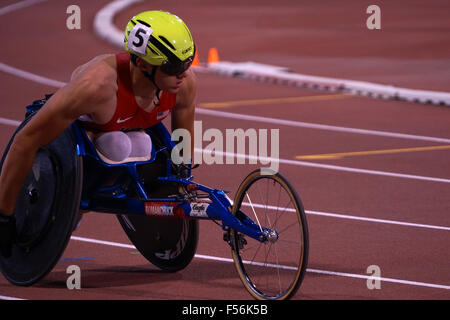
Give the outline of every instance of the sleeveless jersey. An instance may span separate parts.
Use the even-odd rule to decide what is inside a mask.
[[[144,111],[137,103],[132,88],[130,70],[129,66],[130,56],[128,52],[116,54],[117,72],[117,101],[115,113],[110,121],[104,124],[99,124],[89,121],[82,121],[83,125],[88,129],[103,132],[124,130],[133,129],[144,129],[152,126],[158,123],[168,116],[175,105],[176,99],[176,94],[172,94],[167,92],[162,91],[159,102],[152,111],[148,112]]]

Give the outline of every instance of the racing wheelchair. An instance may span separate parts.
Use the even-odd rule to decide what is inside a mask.
[[[211,219],[222,228],[224,241],[229,245],[237,272],[247,291],[256,299],[286,299],[292,297],[298,289],[306,271],[308,256],[308,231],[306,218],[300,198],[289,182],[279,173],[259,169],[252,172],[241,182],[233,201],[227,196],[227,191],[213,188],[194,182],[191,173],[192,165],[175,165],[171,160],[171,150],[176,146],[162,122],[146,130],[152,140],[152,153],[149,159],[116,163],[108,162],[99,154],[85,130],[76,121],[55,140],[37,152],[32,169],[22,186],[15,209],[17,231],[18,235],[9,258],[0,257],[0,267],[3,274],[11,283],[21,286],[33,285],[49,273],[59,260],[81,218],[83,212],[91,211],[115,214],[127,236],[141,254],[151,263],[167,272],[176,272],[186,267],[194,257],[198,243],[199,219]],[[6,148],[0,163],[0,171],[15,134],[22,129],[47,101],[48,97],[26,106],[26,116]]]

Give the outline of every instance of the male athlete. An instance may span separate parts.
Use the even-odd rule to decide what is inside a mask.
[[[193,127],[195,106],[196,80],[193,72],[189,68],[196,52],[190,31],[181,19],[169,13],[160,11],[146,11],[137,15],[130,20],[126,27],[124,43],[127,52],[114,55],[102,55],[77,68],[73,73],[70,82],[54,94],[34,117],[16,136],[5,159],[0,178],[0,247],[2,256],[9,257],[16,235],[16,228],[14,214],[15,203],[22,185],[32,167],[35,155],[39,148],[48,144],[59,136],[73,122],[78,119],[82,120],[86,128],[94,133],[94,143],[102,155],[116,162],[131,157],[147,156],[151,151],[151,139],[142,129],[147,128],[161,121],[171,112],[172,130],[180,128],[187,129],[190,133],[193,142]]]

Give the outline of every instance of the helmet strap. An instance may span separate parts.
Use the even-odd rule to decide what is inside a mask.
[[[156,93],[155,95],[158,100],[159,100],[159,95],[161,91],[161,90],[157,84],[156,85],[155,77],[157,66],[153,66],[151,74],[146,71],[139,69],[145,77],[151,81],[156,88]],[[137,62],[136,62],[138,57],[136,55],[132,54],[130,54],[130,58],[132,62],[135,66],[137,66]]]
[[[158,90],[160,89],[156,83],[155,79],[156,69],[158,67],[154,66],[153,65],[152,72],[150,73],[146,72],[148,71],[140,70],[144,76],[152,82],[157,89]]]
[[[156,85],[155,76],[157,68],[157,66],[153,66],[152,71],[151,73],[146,72],[148,71],[141,70],[142,74],[153,83],[156,88],[156,95],[155,95],[159,101],[159,94],[161,90],[157,84]]]

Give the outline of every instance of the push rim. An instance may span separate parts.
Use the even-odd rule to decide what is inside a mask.
[[[70,127],[56,139],[48,145],[40,149],[34,159],[33,169],[28,175],[21,189],[18,199],[20,203],[15,209],[18,235],[17,243],[13,245],[11,258],[0,258],[0,269],[7,280],[16,285],[29,286],[37,282],[50,272],[58,261],[68,243],[78,217],[81,192],[83,166],[82,159],[77,155],[72,131]],[[28,122],[32,118],[34,112],[23,121],[10,141],[0,163],[0,171],[7,153],[15,136]]]

